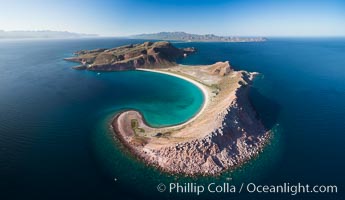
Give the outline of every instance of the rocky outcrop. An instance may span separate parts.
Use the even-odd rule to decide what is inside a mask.
[[[214,64],[210,67],[210,70],[209,68],[211,74],[214,75],[224,76],[228,74],[232,71],[231,67],[229,63],[229,61],[225,61],[227,62],[218,62]]]
[[[161,68],[170,67],[176,65],[176,59],[184,57],[196,51],[196,48],[189,48],[181,49],[174,47],[171,43],[167,42],[144,42],[146,43],[128,45],[110,49],[105,49],[85,50],[79,51],[75,53],[76,56],[71,58],[67,58],[64,60],[81,63],[82,64],[73,68],[78,69],[82,69],[100,71],[114,71],[133,70],[137,68]]]

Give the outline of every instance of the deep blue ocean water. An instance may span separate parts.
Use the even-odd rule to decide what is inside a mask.
[[[196,195],[175,195],[157,192],[156,187],[158,183],[181,182],[193,182],[199,184],[230,182],[236,184],[252,182],[259,184],[281,184],[285,182],[324,185],[338,185],[339,194],[297,195],[293,199],[344,199],[345,157],[345,39],[301,39],[274,38],[262,43],[173,43],[179,47],[193,46],[199,49],[197,53],[179,62],[183,64],[210,64],[215,62],[229,60],[234,69],[260,72],[250,92],[250,99],[258,114],[267,128],[274,130],[274,135],[271,143],[262,154],[239,169],[216,178],[209,177],[189,178],[168,175],[146,166],[126,153],[118,142],[112,138],[109,123],[113,114],[122,109],[134,108],[142,111],[149,123],[156,126],[180,123],[189,119],[199,110],[203,99],[201,92],[194,86],[189,83],[170,76],[146,72],[120,72],[102,73],[98,75],[94,72],[72,70],[73,63],[65,62],[63,58],[71,56],[73,52],[82,49],[104,48],[141,42],[137,40],[104,38],[100,39],[0,41],[0,199],[135,199],[139,197],[164,198],[190,198]],[[291,199],[291,195],[235,194],[203,194],[198,198],[237,199]]]

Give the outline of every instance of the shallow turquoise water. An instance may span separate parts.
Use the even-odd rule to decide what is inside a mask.
[[[156,126],[180,123],[189,119],[199,110],[203,99],[201,91],[190,83],[166,75],[144,72],[134,72],[98,73],[72,70],[73,63],[64,62],[62,58],[70,56],[75,50],[109,47],[142,41],[107,38],[101,39],[27,41],[0,41],[0,48],[0,183],[1,199],[21,199],[25,198],[46,199],[100,199],[122,199],[139,197],[164,198],[195,198],[195,195],[172,195],[157,192],[155,185],[174,181],[206,184],[212,182],[222,183],[231,177],[231,183],[251,182],[269,184],[280,184],[284,182],[316,184],[336,184],[342,191],[345,165],[344,156],[345,77],[345,39],[272,39],[264,43],[174,43],[178,46],[193,46],[199,49],[197,53],[180,62],[184,64],[209,64],[219,61],[229,60],[234,68],[261,72],[260,76],[256,79],[250,94],[250,99],[266,127],[274,130],[274,136],[271,143],[260,156],[234,172],[228,172],[217,178],[208,177],[190,178],[167,175],[144,165],[124,152],[120,144],[113,140],[109,126],[109,122],[114,113],[123,109],[137,109],[143,112],[145,117],[149,123]],[[287,198],[291,196],[266,196],[250,194],[235,195],[231,194],[216,195],[212,194],[203,194],[197,198],[237,199]],[[340,199],[345,196],[341,193],[337,195],[310,195],[302,196],[311,199],[322,199],[329,198]]]

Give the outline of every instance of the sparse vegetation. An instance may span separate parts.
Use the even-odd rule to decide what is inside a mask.
[[[132,119],[131,122],[131,126],[133,130],[135,133],[136,134],[141,133],[145,133],[145,130],[144,129],[139,127],[139,124],[137,119]]]
[[[162,137],[167,138],[173,133],[169,131],[170,132],[165,132],[163,133],[159,132],[155,134],[155,137]]]

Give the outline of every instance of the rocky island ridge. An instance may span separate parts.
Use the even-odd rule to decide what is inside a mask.
[[[118,47],[110,49],[105,49],[83,50],[76,52],[74,57],[66,58],[64,60],[80,63],[81,65],[73,67],[76,69],[83,70],[102,71],[116,71],[133,70],[137,68],[146,68],[150,69],[159,68],[171,67],[176,65],[176,60],[187,56],[197,51],[196,49],[191,47],[189,48],[177,48],[170,43],[163,41],[158,42],[147,42],[140,44],[132,44]]]

